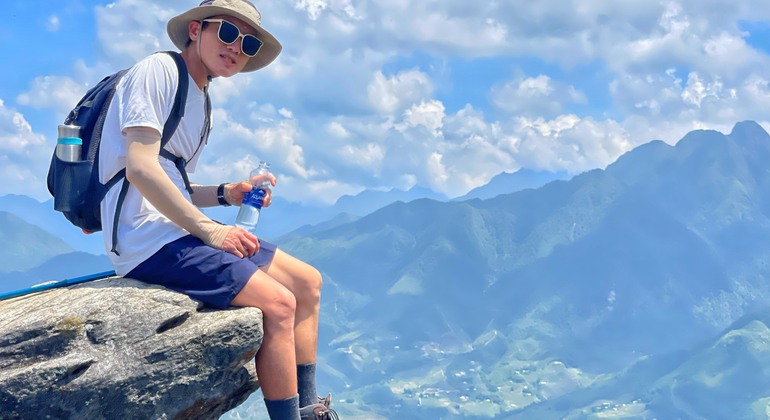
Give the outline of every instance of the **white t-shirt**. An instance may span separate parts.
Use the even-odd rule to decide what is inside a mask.
[[[178,73],[174,59],[167,54],[160,53],[149,56],[132,67],[120,80],[105,119],[99,155],[99,174],[101,182],[105,183],[116,173],[125,167],[126,157],[126,140],[123,134],[126,128],[139,126],[156,128],[160,133],[172,109],[178,84]],[[122,181],[109,190],[101,205],[102,225],[105,248],[118,275],[125,275],[168,243],[189,233],[169,220],[142,196],[134,186],[130,186],[121,210],[117,234],[117,249],[120,255],[110,252],[112,242],[113,220],[119,192],[122,186]],[[200,154],[205,146],[204,130],[205,116],[205,96],[190,76],[185,74],[190,79],[184,116],[165,148],[173,154],[187,160],[187,173],[193,173]],[[160,157],[160,165],[187,200],[191,201],[180,172],[170,160]]]

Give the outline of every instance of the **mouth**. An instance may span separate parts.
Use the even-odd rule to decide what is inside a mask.
[[[227,54],[220,54],[220,58],[226,63],[230,65],[234,65],[237,63],[236,62],[235,58]]]

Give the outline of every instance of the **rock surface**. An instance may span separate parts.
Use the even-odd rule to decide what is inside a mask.
[[[200,304],[184,295],[129,279],[112,278],[20,297],[0,302],[0,418],[111,419],[214,419],[243,402],[258,386],[253,359],[262,341],[262,313],[256,307],[216,311],[201,308]]]

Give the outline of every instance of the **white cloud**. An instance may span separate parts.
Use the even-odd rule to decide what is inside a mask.
[[[336,121],[331,121],[333,122],[328,123],[326,127],[326,131],[333,136],[338,138],[345,139],[350,137],[350,133],[341,123]]]
[[[386,77],[382,72],[378,71],[374,74],[374,78],[368,86],[367,91],[369,100],[372,106],[381,113],[390,114],[397,112],[418,101],[428,98],[433,93],[433,85],[427,75],[421,71],[409,71],[401,72],[391,77]]]
[[[306,11],[308,16],[310,20],[316,20],[323,10],[327,8],[328,6],[327,2],[322,0],[298,0],[295,4],[295,8]]]
[[[343,160],[346,160],[349,165],[362,167],[372,171],[376,175],[378,172],[377,168],[381,167],[385,154],[381,145],[373,143],[369,143],[361,146],[345,145],[339,150],[339,154]]]
[[[554,116],[562,112],[564,105],[576,103],[583,103],[587,101],[586,97],[573,86],[552,80],[549,76],[541,74],[535,77],[518,78],[507,82],[499,86],[494,86],[491,91],[491,100],[498,107],[503,110],[514,114]]]
[[[214,81],[211,92],[216,111],[214,133],[196,173],[196,182],[220,182],[244,177],[260,158],[280,169],[280,194],[289,199],[313,199],[316,193],[333,202],[339,195],[371,188],[426,186],[457,196],[502,172],[523,168],[578,171],[604,166],[632,147],[657,137],[672,143],[694,127],[729,128],[740,119],[768,120],[770,56],[752,46],[742,24],[770,20],[766,0],[709,0],[594,2],[575,0],[528,2],[471,2],[455,0],[296,0],[258,4],[265,25],[285,46],[280,58],[265,70]],[[166,21],[189,6],[175,0],[117,0],[95,7],[99,46],[95,59],[60,64],[57,74],[32,74],[23,93],[15,95],[17,104],[31,119],[32,113],[67,113],[90,83],[157,50],[173,48],[165,33]],[[36,134],[12,124],[8,108],[2,108],[2,135],[11,144],[33,146]],[[66,14],[59,15],[61,22],[49,21],[49,29],[68,24]]]
[[[687,86],[683,89],[681,96],[682,99],[685,104],[692,105],[700,108],[703,100],[710,97],[716,100],[718,100],[723,91],[723,85],[719,80],[709,83],[701,80],[697,73],[690,73],[688,76]]]
[[[96,6],[94,11],[97,28],[97,35],[104,53],[109,59],[118,64],[120,68],[128,66],[153,52],[165,49],[173,49],[173,45],[166,34],[166,24],[169,19],[182,10],[178,10],[179,4],[169,0],[153,2],[142,0],[119,0],[103,6]]]
[[[0,100],[0,179],[4,180],[1,194],[20,194],[27,195],[40,200],[51,198],[48,194],[45,179],[53,150],[53,146],[47,144],[45,137],[35,132],[22,114],[13,109],[6,107],[2,100]]]
[[[209,150],[202,156],[202,162],[212,176],[218,176],[220,180],[223,174],[233,179],[239,179],[243,174],[234,172],[230,167],[230,162],[247,162],[254,165],[260,160],[267,160],[287,174],[304,179],[313,175],[313,171],[305,167],[305,161],[302,146],[298,145],[296,140],[300,134],[294,121],[286,119],[278,119],[271,121],[261,121],[252,128],[243,122],[233,120],[228,112],[222,109],[216,109],[214,113],[215,127],[208,145]]]
[[[31,82],[30,89],[19,95],[16,99],[19,104],[36,109],[53,109],[65,115],[73,108],[85,92],[86,88],[68,77],[52,76],[35,77]]]
[[[46,30],[50,32],[56,32],[60,29],[61,23],[59,16],[55,15],[52,15],[47,19],[46,24]]]
[[[411,127],[423,127],[432,136],[437,137],[441,135],[441,129],[443,125],[445,107],[440,101],[432,100],[431,101],[418,103],[412,106],[403,113],[403,123],[396,126],[399,131],[404,131]]]

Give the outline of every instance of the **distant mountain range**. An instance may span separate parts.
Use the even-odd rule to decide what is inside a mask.
[[[502,194],[506,194],[527,189],[536,189],[552,181],[569,179],[573,176],[565,172],[536,171],[524,168],[512,173],[505,172],[495,176],[486,184],[472,190],[465,195],[455,199],[452,201],[463,201],[473,199],[484,199],[493,198]],[[424,198],[433,198],[427,196]]]
[[[526,416],[538,407],[550,407],[553,419],[575,414],[575,410],[628,410],[631,416],[708,418],[710,411],[700,406],[712,390],[720,395],[743,392],[742,378],[760,387],[741,399],[721,400],[722,412],[748,413],[754,407],[765,407],[770,391],[768,375],[732,370],[763,361],[770,344],[754,350],[764,336],[764,321],[746,321],[751,330],[724,330],[751,311],[770,312],[770,175],[770,137],[758,124],[748,121],[737,124],[729,135],[703,130],[693,131],[673,146],[655,140],[624,155],[605,170],[589,171],[572,179],[482,200],[443,202],[425,199],[395,203],[351,222],[291,240],[282,247],[315,264],[325,275],[323,343],[332,339],[329,347],[322,348],[325,380],[351,400],[389,418],[496,417]],[[736,342],[737,336],[745,349],[742,357],[732,361],[720,347],[698,351],[708,340]],[[692,387],[671,396],[670,374]],[[628,377],[634,366],[655,366],[655,370]],[[597,387],[614,377],[626,387]],[[581,394],[586,407],[565,404]],[[629,390],[620,399],[617,389]]]
[[[460,201],[396,191],[359,194],[323,210],[277,202],[263,213],[262,225],[284,249],[314,264],[324,275],[319,366],[319,392],[334,391],[340,413],[347,417],[428,418],[755,418],[765,416],[770,398],[770,340],[770,169],[770,137],[756,122],[738,122],[729,135],[703,129],[691,132],[674,146],[655,140],[630,151],[603,170],[593,170],[567,180],[565,175],[528,173],[504,174]],[[0,237],[33,250],[52,245],[34,266],[31,258],[13,276],[22,278],[33,269],[51,275],[49,268],[62,264],[53,258],[79,259],[65,243],[56,249],[54,235],[29,220],[10,220],[0,225]],[[231,413],[234,418],[248,417],[262,402],[256,397]],[[217,208],[223,217],[236,217],[234,208]],[[0,197],[0,211],[13,214],[6,207],[7,197]]]
[[[14,221],[0,226],[0,237],[29,238],[28,242],[63,246],[48,252],[33,252],[20,258],[11,251],[0,256],[0,263],[4,257],[8,260],[6,266],[0,266],[0,292],[26,286],[51,279],[90,274],[87,270],[103,271],[109,269],[101,233],[86,235],[66,221],[61,214],[53,210],[52,200],[41,202],[26,196],[18,195],[0,196],[0,211],[18,217]],[[394,202],[408,202],[415,199],[428,197],[446,202],[447,197],[425,189],[413,188],[407,191],[394,189],[389,191],[364,191],[354,196],[343,196],[332,206],[316,206],[290,202],[277,195],[273,201],[273,205],[263,211],[258,229],[260,237],[280,242],[349,222]],[[514,174],[500,174],[510,181],[509,192],[535,185],[540,185],[558,176],[523,170]],[[237,207],[216,207],[203,210],[211,217],[224,223],[233,224],[238,211]],[[484,186],[475,190],[474,195],[496,195],[501,187],[500,177],[495,179],[488,191]],[[61,264],[63,254],[68,264]],[[25,233],[32,229],[34,234]],[[70,255],[76,249],[77,253]]]

